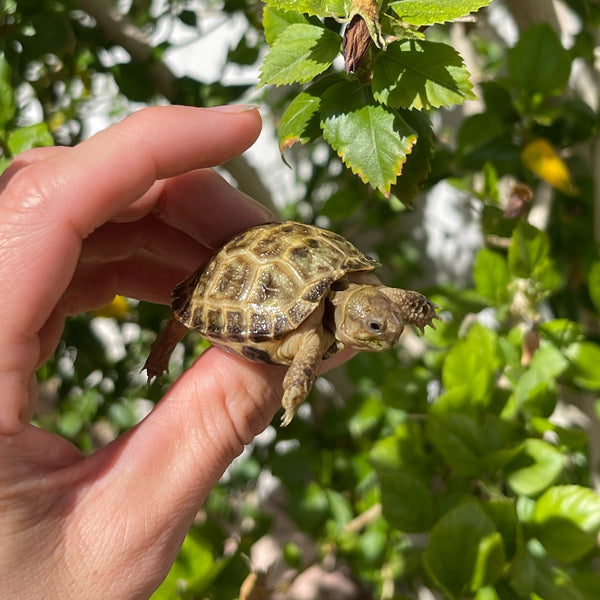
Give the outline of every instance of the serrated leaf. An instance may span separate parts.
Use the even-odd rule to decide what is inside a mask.
[[[301,92],[292,101],[288,106],[282,117],[278,130],[278,137],[280,152],[281,152],[299,142],[303,144],[315,139],[320,134],[319,115],[320,97],[309,92]]]
[[[600,496],[590,489],[575,485],[566,485],[549,488],[537,501],[532,514],[531,524],[536,536],[544,546],[552,558],[568,563],[578,560],[597,545],[597,536],[600,531]]]
[[[407,156],[411,151],[417,137],[414,131],[397,111],[376,103],[371,96],[368,87],[355,80],[347,80],[331,86],[322,96],[321,111],[321,125],[324,137],[342,159],[345,164],[366,183],[379,190],[387,196],[401,171]]]
[[[389,106],[420,110],[460,104],[465,100],[475,99],[469,79],[469,75],[459,54],[451,47],[445,44],[421,40],[407,40],[391,43],[385,52],[380,52],[374,66],[372,87],[374,98]]]
[[[280,33],[263,62],[260,75],[260,85],[271,84],[279,85],[297,83],[306,83],[327,69],[341,50],[341,37],[336,33],[321,26],[302,24],[292,24]]]
[[[334,83],[339,82],[342,77],[338,74],[323,77],[300,93],[291,101],[282,116],[278,129],[278,139],[281,152],[299,142],[303,144],[318,138],[321,134],[320,119],[320,107],[322,94]]]
[[[392,187],[391,194],[407,207],[412,207],[415,198],[429,175],[431,168],[430,161],[434,152],[434,141],[431,123],[426,113],[414,110],[398,110],[399,113],[417,134],[417,140],[411,152],[407,157],[402,169],[402,175],[398,183]]]
[[[305,15],[294,10],[286,10],[267,5],[264,9],[263,16],[263,25],[266,39],[269,46],[272,46],[280,34],[291,25],[296,24],[307,24],[318,25],[318,20],[309,18]]]
[[[436,0],[434,3],[429,0],[391,0],[390,5],[397,14],[405,21],[413,25],[432,25],[436,23],[442,23],[446,21],[451,21],[476,11],[489,4],[492,0]]]
[[[345,17],[349,14],[351,1],[349,0],[266,0],[267,5],[291,11],[296,11],[300,13],[304,13],[317,16],[322,18],[335,16],[340,17]]]

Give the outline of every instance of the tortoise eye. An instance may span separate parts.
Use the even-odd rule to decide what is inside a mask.
[[[375,321],[371,321],[368,325],[371,330],[375,332],[379,332],[381,329],[381,325],[380,323]]]

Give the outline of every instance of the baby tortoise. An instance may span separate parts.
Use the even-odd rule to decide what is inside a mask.
[[[290,365],[283,383],[283,425],[289,424],[299,406],[306,398],[315,380],[321,361],[346,348],[378,352],[389,349],[397,343],[406,322],[424,331],[426,324],[435,328],[436,306],[418,292],[385,287],[372,272],[380,266],[374,259],[366,256],[341,236],[314,226],[291,222],[262,224],[235,236],[200,266],[196,272],[175,287],[172,294],[173,315],[152,350],[145,365],[150,379],[166,370],[170,355],[190,327],[213,343],[243,358],[266,363]]]

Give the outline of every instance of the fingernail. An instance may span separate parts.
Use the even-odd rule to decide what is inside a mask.
[[[233,113],[242,113],[247,112],[258,109],[260,105],[254,104],[234,104],[230,105],[225,105],[210,107],[207,109],[218,112]]]

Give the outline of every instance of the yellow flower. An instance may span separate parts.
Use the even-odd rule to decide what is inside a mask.
[[[526,145],[521,154],[521,158],[526,167],[545,181],[566,194],[571,195],[575,195],[577,190],[572,181],[567,166],[547,139],[543,138],[536,138]]]

